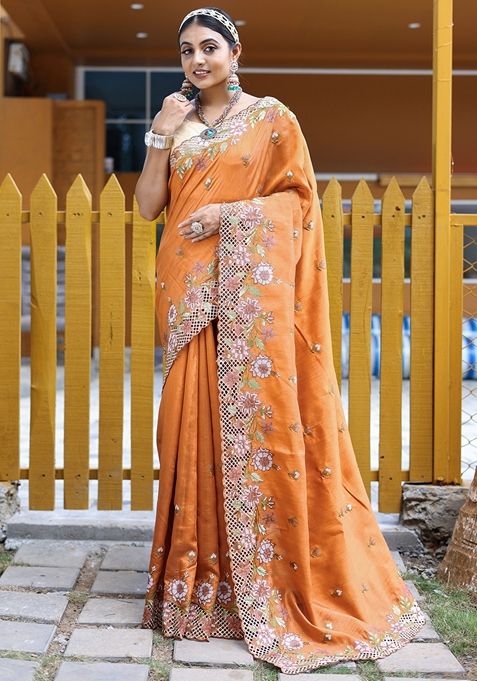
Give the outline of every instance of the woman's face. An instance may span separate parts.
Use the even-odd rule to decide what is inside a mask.
[[[181,63],[185,74],[188,78],[197,88],[202,89],[216,85],[228,78],[230,71],[230,61],[238,58],[242,49],[238,43],[232,50],[229,44],[221,34],[209,28],[193,23],[182,31],[180,38]]]

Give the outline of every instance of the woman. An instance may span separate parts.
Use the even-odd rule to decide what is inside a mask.
[[[241,51],[237,30],[228,14],[216,8],[202,8],[187,15],[179,29],[181,61],[186,77],[182,93],[193,83],[200,91],[193,103],[179,92],[166,97],[147,140],[165,148],[150,147],[136,193],[142,215],[154,220],[167,203],[167,222],[157,258],[157,314],[164,355],[164,381],[157,436],[160,465],[160,488],[142,627],[161,629],[165,636],[205,640],[212,636],[244,639],[253,655],[293,674],[339,661],[382,658],[411,640],[424,624],[424,617],[399,574],[374,517],[357,465],[344,415],[332,357],[323,230],[316,184],[308,149],[295,115],[274,96],[257,98],[240,91],[235,70]]]

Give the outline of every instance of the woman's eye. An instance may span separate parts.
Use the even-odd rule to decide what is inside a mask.
[[[208,46],[204,49],[208,50],[209,49],[214,50],[215,48],[215,46],[209,45],[211,46]]]

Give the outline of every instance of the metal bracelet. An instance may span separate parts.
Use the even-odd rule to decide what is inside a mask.
[[[144,141],[146,146],[152,146],[158,149],[167,149],[172,147],[174,139],[174,135],[162,135],[155,133],[151,130],[145,133]]]

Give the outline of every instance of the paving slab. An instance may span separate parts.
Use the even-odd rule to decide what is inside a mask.
[[[127,657],[147,657],[151,655],[152,647],[152,630],[142,629],[114,628],[80,628],[73,631],[64,654],[66,656],[81,656],[114,659],[119,659]]]
[[[0,658],[0,677],[1,681],[33,681],[35,671],[39,666],[37,662],[21,660],[14,659]]]
[[[355,662],[351,661],[350,662],[346,662],[342,661],[344,662],[339,662],[332,665],[328,665],[328,668],[333,670],[340,669],[352,669],[356,670],[357,666]]]
[[[97,594],[113,594],[136,595],[144,595],[146,591],[147,581],[147,577],[144,572],[128,571],[106,571],[100,570],[97,575],[90,592]]]
[[[48,624],[0,620],[0,650],[7,651],[42,653],[46,651],[56,629],[56,625]]]
[[[457,673],[458,675],[463,674],[465,670],[457,659],[447,647],[442,643],[428,643],[410,642],[399,650],[385,658],[377,660],[376,663],[379,669],[384,672],[408,672],[432,674],[436,675]]]
[[[383,680],[384,681],[463,681],[462,677],[457,678],[453,678],[445,677],[445,680],[438,673],[434,676],[427,676],[422,679],[416,679],[416,677],[404,677],[398,676],[400,677],[392,676],[393,677],[385,676]]]
[[[305,674],[301,674],[293,675],[293,681],[360,681],[360,675],[348,674],[316,673],[307,673]],[[278,677],[278,681],[290,681],[290,674],[279,673]]]
[[[173,657],[174,661],[194,664],[249,665],[253,664],[253,657],[249,652],[245,642],[241,640],[215,638],[211,638],[210,641],[196,641],[187,639],[177,640],[174,643],[174,652]]]
[[[81,663],[68,661],[64,661],[61,665],[54,681],[147,681],[149,669],[148,665],[118,663],[109,663],[105,662],[93,663]]]
[[[14,557],[12,564],[20,563],[32,566],[66,567],[75,568],[81,568],[85,561],[88,551],[85,547],[78,547],[77,543],[64,541],[60,542],[46,541],[30,541],[21,545]]]
[[[412,594],[416,600],[416,601],[420,601],[424,600],[424,595],[420,593],[414,583],[410,580],[406,580],[405,583],[408,587]]]
[[[188,668],[172,668],[168,681],[204,681],[204,677],[209,681],[253,681],[253,671],[242,669],[218,668],[204,670],[204,667]]]
[[[118,570],[141,571],[148,571],[151,549],[151,545],[143,546],[132,546],[120,545],[111,547],[107,552],[101,564],[101,570]]]
[[[4,572],[0,578],[0,587],[8,586],[12,586],[28,588],[47,588],[55,590],[68,590],[73,588],[79,574],[79,569],[75,568],[59,567],[42,567],[18,566],[10,565]]]
[[[426,624],[424,626],[412,640],[414,642],[437,642],[441,640],[441,638],[433,626],[429,616],[425,613],[426,620]]]
[[[47,622],[59,623],[65,609],[68,603],[68,598],[62,594],[56,593],[39,593],[12,591],[0,591],[0,617],[7,616]]]
[[[391,551],[391,554],[393,558],[400,573],[404,573],[406,570],[406,568],[402,558],[398,551]]]
[[[78,618],[78,623],[83,624],[105,624],[136,625],[141,623],[144,610],[144,601],[141,599],[97,598],[92,598],[87,601]]]

